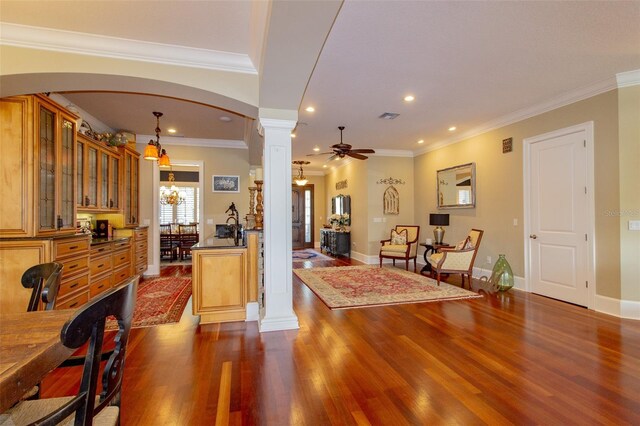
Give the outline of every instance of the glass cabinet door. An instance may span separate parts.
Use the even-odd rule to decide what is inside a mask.
[[[85,199],[85,207],[97,207],[98,199],[98,150],[90,146],[86,149],[88,149],[88,171],[87,169],[88,177],[88,182],[87,195]]]
[[[139,202],[139,191],[138,187],[139,185],[138,174],[139,160],[137,157],[133,157],[132,160],[132,196],[131,194],[132,199],[131,224],[138,224],[139,208],[138,204]]]
[[[58,229],[65,228],[75,228],[75,204],[74,171],[75,158],[74,154],[75,138],[75,123],[67,119],[63,118],[61,128],[61,137],[60,166],[59,170],[60,174],[60,205],[59,216],[61,220],[58,224]]]
[[[100,185],[100,202],[99,207],[103,209],[109,208],[109,175],[108,171],[109,167],[109,154],[101,151],[100,156],[100,179],[99,177]]]
[[[116,210],[120,210],[120,199],[119,195],[120,185],[120,159],[114,156],[111,157],[110,178],[110,208]]]
[[[86,172],[85,169],[84,157],[86,148],[84,143],[78,141],[76,149],[76,169],[77,179],[76,194],[77,206],[84,206],[84,199],[85,191],[84,180]]]
[[[55,206],[56,166],[56,146],[55,142],[56,124],[56,114],[40,104],[39,111],[39,139],[38,143],[39,189],[38,209],[39,219],[39,231],[55,231],[57,222]]]

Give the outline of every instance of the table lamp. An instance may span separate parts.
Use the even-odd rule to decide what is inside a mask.
[[[429,224],[436,227],[433,232],[434,232],[434,236],[435,244],[442,244],[445,231],[441,226],[449,226],[449,214],[429,214]]]

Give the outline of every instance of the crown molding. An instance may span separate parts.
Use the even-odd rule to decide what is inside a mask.
[[[640,85],[640,69],[638,70],[634,70],[620,73],[616,74],[617,87],[620,88],[633,86]]]
[[[142,61],[170,65],[174,65],[250,74],[257,74],[257,70],[247,54],[228,52],[143,41],[93,34],[0,22],[0,44],[28,48],[121,59]]]
[[[600,94],[618,88],[617,80],[614,77],[571,91],[545,102],[526,108],[522,109],[485,123],[459,135],[452,137],[433,143],[428,146],[418,150],[414,151],[414,157],[445,147],[482,134],[544,113]]]
[[[248,149],[248,147],[243,140],[232,140],[210,139],[187,138],[166,136],[161,136],[160,141],[162,146],[186,146],[201,147],[220,148],[243,149]],[[155,139],[155,135],[142,135],[138,134],[136,137],[137,143],[147,143],[145,141],[152,139]]]
[[[413,151],[409,150],[403,150],[383,149],[375,149],[376,152],[373,154],[368,154],[372,156],[389,157],[414,157]]]

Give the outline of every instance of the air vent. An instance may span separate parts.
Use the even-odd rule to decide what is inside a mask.
[[[385,112],[378,117],[382,119],[392,120],[398,117],[399,115],[400,114],[396,113]]]

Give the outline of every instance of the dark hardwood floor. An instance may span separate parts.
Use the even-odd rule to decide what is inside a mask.
[[[640,425],[640,322],[615,318],[535,295],[512,290],[477,299],[331,311],[294,275],[294,306],[300,322],[300,330],[259,334],[256,322],[198,326],[196,319],[186,312],[179,324],[132,330],[126,366],[121,419],[123,425],[207,425],[211,424],[318,425],[391,425],[414,424],[472,425],[476,424],[605,425]],[[43,397],[72,393],[78,372],[58,369],[43,383]],[[358,264],[348,260],[294,263],[294,267]],[[162,275],[190,274],[190,266],[170,266],[162,269]]]

